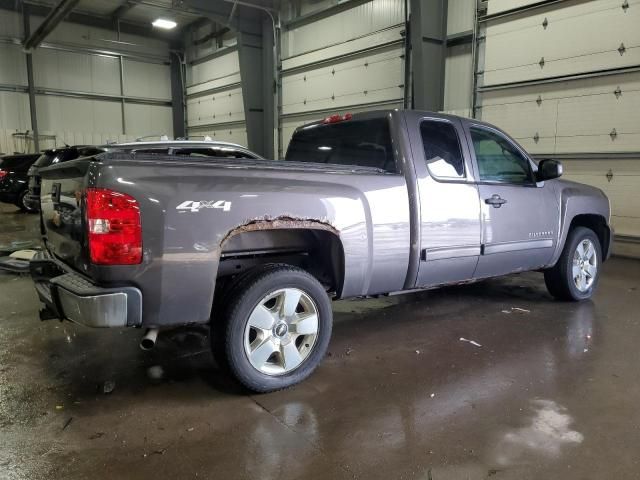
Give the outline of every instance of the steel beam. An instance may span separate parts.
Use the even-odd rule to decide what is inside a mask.
[[[32,54],[27,51],[25,53],[27,72],[29,106],[30,108],[30,114],[31,128],[33,132],[34,148],[36,152],[40,152],[39,139],[39,132],[38,128],[36,102]],[[24,5],[23,14],[23,30],[25,40],[30,37],[30,14],[29,5]]]
[[[57,27],[79,2],[79,0],[61,0],[49,13],[43,21],[34,32],[27,37],[24,43],[24,47],[25,51],[30,52],[37,48],[44,39]]]
[[[172,110],[173,130],[174,138],[186,138],[186,133],[185,110],[186,105],[185,98],[185,89],[183,65],[181,54],[177,52],[173,51],[171,55],[170,75],[171,79]]]
[[[446,36],[447,14],[447,0],[411,0],[410,30],[411,44],[411,61],[413,76],[413,82],[412,107],[416,109],[436,111],[442,110],[444,106],[444,81],[447,40]]]

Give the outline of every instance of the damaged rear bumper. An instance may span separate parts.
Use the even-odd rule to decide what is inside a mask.
[[[80,275],[66,269],[65,266],[45,252],[40,252],[30,261],[30,272],[40,300],[46,307],[46,312],[41,314],[41,318],[56,318],[69,320],[76,323],[91,327],[115,327],[140,326],[142,318],[142,295],[139,289],[132,287],[123,287],[109,288],[99,287]]]

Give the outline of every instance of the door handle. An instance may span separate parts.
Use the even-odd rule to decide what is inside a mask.
[[[490,198],[485,199],[485,203],[489,205],[491,205],[495,208],[500,208],[503,204],[507,203],[507,200],[503,199],[497,194],[493,194]]]

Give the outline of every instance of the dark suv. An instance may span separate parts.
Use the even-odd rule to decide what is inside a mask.
[[[0,158],[0,202],[11,203],[16,205],[24,211],[35,211],[26,204],[26,197],[28,189],[27,172],[32,165],[38,158],[40,154],[24,154],[5,156]]]
[[[42,168],[62,162],[72,160],[77,158],[84,154],[84,149],[88,148],[94,150],[85,154],[89,155],[99,153],[94,147],[74,146],[54,149],[46,150],[36,160],[28,171],[28,192],[24,199],[25,207],[31,211],[38,211],[40,203],[39,194],[40,196],[40,177],[37,172]]]
[[[82,157],[96,155],[101,153],[118,151],[122,152],[146,154],[168,154],[180,156],[228,158],[237,158],[260,159],[260,156],[240,145],[221,141],[215,141],[207,138],[203,141],[185,140],[139,141],[135,142],[94,146],[74,146],[45,151],[29,170],[28,188],[29,192],[24,200],[30,209],[37,211],[40,207],[40,185],[41,179],[38,172],[42,168]]]

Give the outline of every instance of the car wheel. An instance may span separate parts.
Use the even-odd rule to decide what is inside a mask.
[[[600,241],[593,231],[584,227],[576,227],[568,235],[562,254],[554,267],[544,272],[545,282],[549,293],[556,298],[561,300],[578,301],[590,298],[593,294],[599,279],[602,257]]]
[[[332,330],[332,312],[330,300],[322,285],[312,276],[304,270],[289,265],[275,265],[267,269],[258,269],[255,274],[244,277],[244,284],[236,288],[229,298],[229,302],[222,315],[223,328],[216,330],[222,338],[212,339],[215,348],[216,342],[223,342],[226,367],[239,382],[250,390],[261,393],[283,389],[298,383],[307,378],[316,368],[326,353]]]
[[[27,200],[28,192],[28,190],[25,190],[19,195],[18,200],[16,204],[21,210],[28,213],[33,213],[37,211],[29,207]]]

